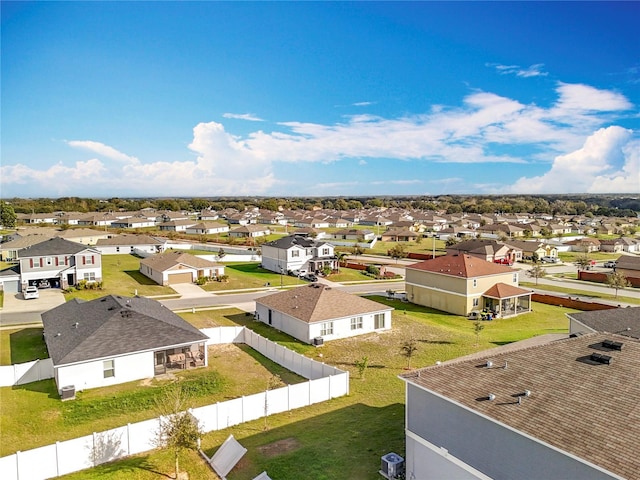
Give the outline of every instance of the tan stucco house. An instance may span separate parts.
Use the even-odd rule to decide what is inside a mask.
[[[486,261],[466,254],[455,254],[442,256],[414,264],[406,267],[406,288],[407,298],[410,302],[459,315],[465,316],[474,311],[491,310],[498,317],[511,316],[531,311],[531,291],[518,287],[518,271],[508,266]]]

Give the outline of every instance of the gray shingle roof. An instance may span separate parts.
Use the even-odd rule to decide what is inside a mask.
[[[452,400],[470,409],[604,468],[625,478],[640,478],[640,352],[640,341],[618,335],[594,333],[534,347],[487,355],[483,358],[462,359],[437,366],[422,369],[400,376],[406,380]],[[588,361],[591,353],[600,353],[613,357],[613,362],[608,365]],[[601,345],[604,339],[624,343],[622,351],[610,350]],[[532,394],[519,404],[517,397],[528,389]],[[490,393],[495,395],[495,401],[485,401]],[[494,366],[486,367],[486,360],[491,360]]]
[[[392,308],[374,301],[354,295],[320,284],[313,283],[309,285],[259,298],[256,302],[295,318],[308,323],[320,322],[345,317],[392,310]]]
[[[114,356],[206,340],[208,337],[155,300],[139,297],[125,297],[111,295],[86,302],[75,299],[42,314],[45,338],[47,348],[55,366]]]
[[[570,317],[597,332],[606,332],[617,333],[635,338],[640,340],[640,307],[631,307],[627,308],[622,308],[566,314]]]
[[[185,265],[192,268],[211,268],[221,265],[184,252],[177,251],[167,252],[168,253],[158,254],[141,260],[139,264],[148,266],[158,271],[164,271],[181,264]]]
[[[76,254],[82,251],[91,249],[85,245],[58,237],[54,237],[21,250],[19,252],[20,257],[23,258],[36,257],[48,255],[55,255]]]
[[[319,244],[314,240],[303,236],[297,235],[290,235],[270,242],[266,242],[264,245],[276,247],[276,248],[287,249],[295,245],[305,248],[311,248]]]

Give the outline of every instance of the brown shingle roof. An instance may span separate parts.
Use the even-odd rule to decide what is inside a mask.
[[[512,272],[517,271],[507,266],[493,263],[474,257],[467,255],[445,255],[411,265],[405,268],[419,270],[465,278],[472,278]]]
[[[473,410],[626,478],[640,479],[640,342],[624,336],[594,333],[535,347],[495,354],[481,359],[466,359],[420,370],[402,376],[405,380],[448,398]],[[591,353],[601,353],[612,357],[612,364],[597,364],[588,360]],[[606,339],[625,343],[621,351],[605,349],[601,342]],[[518,405],[518,395],[526,390],[532,393]],[[495,401],[484,401],[490,393],[495,395]],[[492,361],[493,367],[485,367],[487,359]]]
[[[218,265],[218,264],[184,252],[174,251],[168,253],[158,254],[140,261],[140,264],[148,266],[158,271],[164,271],[178,264],[183,264],[195,268],[210,268]]]
[[[318,322],[375,312],[379,312],[392,310],[392,308],[374,301],[354,295],[320,284],[312,284],[305,286],[259,298],[256,302],[308,323]]]
[[[522,295],[531,294],[531,290],[527,290],[500,282],[501,283],[497,283],[486,291],[483,295],[484,296],[492,298],[501,299],[522,296]]]

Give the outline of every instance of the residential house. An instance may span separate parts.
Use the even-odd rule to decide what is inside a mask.
[[[20,274],[20,281],[22,290],[29,285],[36,285],[42,281],[48,281],[51,286],[63,288],[76,284],[81,281],[94,282],[102,281],[101,253],[97,249],[57,237],[55,237],[18,251]]]
[[[535,254],[539,260],[540,259],[545,256],[554,257],[558,256],[557,248],[545,242],[537,241],[526,241],[509,239],[503,242],[503,243],[515,249],[521,250],[521,257],[527,259],[531,259]]]
[[[123,234],[121,235],[115,235],[106,239],[101,239],[96,242],[95,248],[104,255],[121,254],[132,254],[136,253],[145,254],[151,254],[162,253],[166,248],[166,240],[153,237],[146,235]]]
[[[528,312],[531,308],[531,291],[518,288],[518,271],[508,266],[491,262],[465,254],[444,255],[405,267],[406,277],[405,281],[407,298],[410,302],[455,314],[466,316],[473,311],[490,310],[497,316],[506,317]]]
[[[19,258],[19,252],[22,250],[47,240],[54,237],[54,231],[46,231],[49,229],[44,229],[43,233],[25,235],[23,236],[14,235],[12,240],[6,242],[0,243],[0,260],[7,262],[17,262]]]
[[[229,236],[237,238],[255,238],[269,235],[271,233],[268,226],[260,225],[248,224],[233,229],[229,231]]]
[[[402,242],[415,241],[423,236],[421,234],[411,230],[407,228],[401,229],[392,228],[382,233],[381,237],[381,241],[396,242]]]
[[[219,234],[229,232],[229,226],[230,225],[216,222],[203,221],[195,224],[186,228],[185,233],[190,234],[204,235]]]
[[[569,328],[570,335],[580,335],[597,332],[607,332],[630,337],[640,341],[640,307],[629,307],[604,310],[570,313],[566,314],[570,321]]]
[[[185,252],[173,251],[159,254],[140,260],[139,272],[161,285],[165,286],[180,283],[194,283],[198,278],[205,277],[218,277],[224,274],[224,265],[209,261]]]
[[[185,219],[180,219],[178,220],[172,220],[160,223],[158,226],[161,231],[184,232],[189,228],[193,226],[197,223],[197,220]]]
[[[261,247],[262,259],[262,268],[278,273],[285,273],[293,271],[307,270],[313,272],[322,271],[325,267],[329,267],[333,270],[338,268],[338,261],[332,244],[321,240],[317,240],[297,235],[290,235],[271,242],[264,243]]]
[[[42,314],[46,346],[53,363],[55,380],[59,391],[70,386],[76,391],[128,382],[152,377],[174,370],[186,369],[207,365],[206,348],[207,336],[155,300],[141,297],[125,297],[110,295],[89,301],[74,299]]]
[[[625,243],[621,238],[616,238],[618,239],[599,240],[600,244],[600,251],[604,252],[615,253],[620,253],[624,251]]]
[[[594,333],[556,341],[524,341],[521,348],[512,344],[400,375],[405,384],[406,479],[505,479],[526,478],[576,480],[593,479],[638,479],[640,470],[640,421],[636,418],[640,408],[640,382],[636,381],[640,367],[640,342],[625,336],[607,333]]]
[[[454,244],[446,248],[447,254],[466,254],[491,262],[506,264],[510,264],[522,260],[523,254],[522,249],[510,243],[498,242],[494,240],[472,239],[473,240],[464,241]]]
[[[621,273],[628,277],[640,278],[640,256],[623,255],[618,258],[616,265],[616,271]]]
[[[111,226],[112,223],[120,219],[114,215],[110,212],[106,212],[104,213],[91,213],[77,219],[77,225],[82,226],[107,227]]]
[[[155,227],[157,222],[153,219],[148,218],[144,216],[134,216],[120,219],[112,221],[110,226],[114,228],[129,229],[142,228]]]
[[[328,234],[328,238],[339,240],[363,241],[369,241],[373,240],[376,236],[374,232],[370,230],[364,229],[349,229],[348,228],[344,229],[338,230],[332,233]]]
[[[96,244],[98,240],[111,237],[113,234],[107,231],[88,228],[74,228],[70,229],[57,231],[55,235],[56,236],[75,242],[90,246]]]
[[[595,252],[600,250],[600,240],[595,238],[587,237],[582,238],[573,240],[565,242],[565,244],[570,246],[570,250],[576,252],[581,252],[588,253]]]
[[[261,321],[306,343],[320,343],[317,339],[321,339],[322,342],[391,329],[391,307],[317,283],[257,298],[256,303],[256,318]]]

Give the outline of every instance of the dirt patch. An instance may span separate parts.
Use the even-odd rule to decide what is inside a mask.
[[[293,437],[289,437],[260,447],[257,449],[266,457],[273,457],[293,451],[298,449],[301,445],[299,441]]]

